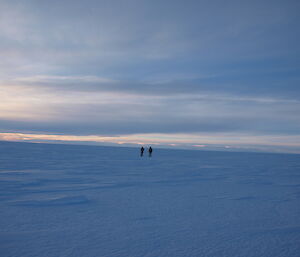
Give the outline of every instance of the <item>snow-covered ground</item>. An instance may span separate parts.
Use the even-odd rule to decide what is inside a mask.
[[[139,156],[139,149],[129,148],[18,143],[0,142],[0,256],[37,257],[54,257],[67,256],[90,257],[167,257],[192,257],[196,256],[233,257],[293,257],[300,256],[300,155],[278,154],[215,152],[154,149],[152,158]]]

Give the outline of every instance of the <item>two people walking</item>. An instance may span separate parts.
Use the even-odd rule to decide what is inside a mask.
[[[149,154],[149,157],[153,156],[152,155],[152,150],[153,152],[151,145],[148,150]],[[140,150],[141,151],[140,156],[142,157],[144,153],[144,149],[145,150],[143,146],[142,146]]]

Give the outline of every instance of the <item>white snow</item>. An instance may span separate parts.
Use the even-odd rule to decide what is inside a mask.
[[[54,257],[67,256],[90,257],[167,257],[191,257],[195,256],[214,257],[275,257],[279,256],[288,257],[300,256],[300,156],[287,154],[237,153],[173,150],[154,149],[152,158],[139,156],[139,148],[125,148],[0,142],[0,257]]]

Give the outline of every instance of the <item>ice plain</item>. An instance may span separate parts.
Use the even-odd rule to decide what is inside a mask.
[[[300,256],[300,155],[286,154],[217,152],[155,149],[151,158],[146,155],[141,159],[138,148],[106,147],[71,145],[0,142],[0,257],[57,257],[61,256],[96,257],[191,257],[195,256],[212,257],[295,257]]]

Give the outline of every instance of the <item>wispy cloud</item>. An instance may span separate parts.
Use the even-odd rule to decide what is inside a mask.
[[[40,78],[14,79],[19,85],[8,86],[4,83],[0,85],[2,100],[0,104],[0,117],[2,125],[2,130],[13,129],[16,124],[20,131],[32,126],[38,131],[69,133],[96,133],[105,134],[110,133],[115,134],[153,132],[169,132],[234,131],[246,131],[250,132],[296,134],[300,127],[300,122],[295,114],[300,110],[300,102],[296,99],[291,99],[228,94],[211,91],[207,92],[195,91],[191,93],[172,93],[168,94],[155,92],[151,94],[129,88],[121,90],[121,82],[95,77],[44,77]],[[92,90],[86,90],[81,88],[94,85],[94,80],[99,88]],[[77,80],[79,81],[76,87],[72,86]],[[45,87],[38,83],[46,83]],[[65,89],[59,90],[58,85]],[[146,84],[141,84],[142,89]],[[101,87],[103,82],[105,88]]]

